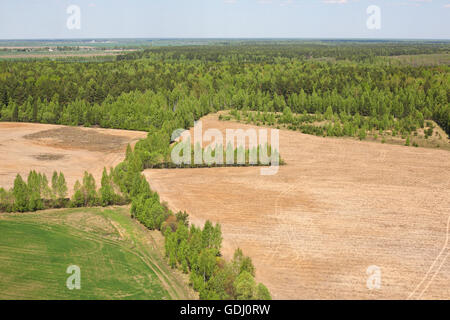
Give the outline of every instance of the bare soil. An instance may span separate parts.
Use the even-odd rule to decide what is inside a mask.
[[[280,129],[280,154],[286,162],[275,176],[261,176],[259,167],[231,168],[146,170],[145,174],[154,190],[160,194],[162,201],[167,201],[172,210],[186,210],[190,215],[191,222],[202,225],[207,219],[222,224],[224,255],[229,259],[238,246],[254,260],[257,280],[266,284],[276,299],[450,299],[450,257],[449,229],[450,207],[450,152],[444,150],[419,148],[345,139],[317,137]],[[216,128],[224,132],[226,128],[262,128],[238,123],[219,121],[216,114],[203,118],[203,129]],[[369,276],[366,272],[371,265],[381,269],[381,288],[370,290],[367,285]]]
[[[108,129],[88,128],[40,124],[1,122],[0,127],[0,187],[8,188],[12,187],[15,176],[19,173],[26,178],[30,170],[36,170],[46,174],[49,179],[54,171],[63,171],[71,194],[76,180],[82,179],[84,171],[92,172],[99,186],[103,168],[114,167],[124,159],[127,143],[134,145],[138,140],[147,137],[147,132]]]

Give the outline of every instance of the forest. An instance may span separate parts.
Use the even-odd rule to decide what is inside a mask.
[[[423,128],[427,120],[433,120],[450,135],[449,78],[449,64],[418,66],[390,63],[385,57],[400,55],[449,53],[449,42],[342,42],[263,41],[255,43],[239,42],[199,46],[158,47],[118,56],[114,62],[68,62],[43,59],[17,62],[0,61],[0,120],[124,129],[148,131],[148,137],[138,142],[134,148],[128,147],[125,160],[109,172],[105,168],[99,191],[89,172],[76,185],[72,199],[66,199],[67,193],[63,174],[54,174],[50,186],[46,176],[32,171],[26,182],[18,175],[11,191],[0,189],[0,211],[29,211],[61,206],[90,206],[131,203],[131,215],[150,229],[161,230],[165,237],[166,255],[171,266],[179,268],[190,275],[190,282],[202,299],[270,299],[270,294],[264,285],[254,283],[255,271],[250,259],[237,250],[232,261],[224,261],[220,252],[222,240],[220,226],[206,223],[203,229],[189,224],[187,213],[172,213],[151,188],[142,173],[145,168],[169,166],[168,160],[172,146],[171,135],[177,129],[188,129],[203,115],[223,110],[232,110],[234,117],[256,117],[266,124],[284,123],[310,134],[325,135],[310,123],[333,118],[340,119],[343,127],[327,128],[326,135],[357,135],[362,139],[371,128],[396,130],[407,135],[419,128]]]

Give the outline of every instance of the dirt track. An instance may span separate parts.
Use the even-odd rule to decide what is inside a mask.
[[[192,222],[200,224],[207,220],[221,223],[224,237],[224,253],[229,259],[238,245],[252,258],[257,270],[257,280],[266,283],[275,299],[386,299],[429,298],[450,299],[450,252],[450,244],[447,238],[447,225],[450,214],[450,152],[446,151],[311,136],[291,131],[280,131],[280,152],[287,165],[282,167],[276,176],[260,176],[260,168],[230,168],[163,170],[150,170],[144,171],[152,187],[175,210],[188,210]],[[203,118],[203,128],[248,128],[254,126],[218,121],[214,114]],[[372,291],[367,288],[367,268],[374,265],[381,269],[381,289]]]
[[[66,178],[70,194],[77,179],[82,179],[83,171],[88,171],[94,175],[98,186],[100,182],[103,167],[113,167],[124,159],[126,146],[129,143],[133,144],[138,140],[146,137],[147,133],[121,130],[85,128],[41,124],[0,122],[0,187],[11,188],[17,172],[21,174],[23,178],[27,177],[29,171],[33,169],[46,174],[50,180],[54,170],[62,171]]]

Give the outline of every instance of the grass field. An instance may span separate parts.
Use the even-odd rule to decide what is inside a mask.
[[[129,217],[129,208],[106,208],[51,210],[33,214],[0,214],[0,299],[149,299],[153,300],[168,299],[191,299],[192,295],[185,286],[181,275],[174,273],[165,263],[161,252],[162,236],[157,232],[150,232]],[[81,271],[81,290],[69,290],[66,285],[67,278],[71,275],[65,272],[70,265],[78,265]]]

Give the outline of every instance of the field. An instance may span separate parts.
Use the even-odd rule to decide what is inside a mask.
[[[429,54],[409,55],[395,56],[386,58],[386,60],[401,64],[408,64],[414,66],[426,66],[445,65],[443,64],[450,65],[450,54],[446,53],[447,54]]]
[[[91,128],[71,127],[56,125],[21,123],[6,123],[0,123],[0,186],[8,188],[12,187],[15,176],[19,172],[25,179],[31,169],[47,174],[50,179],[54,170],[62,171],[66,177],[70,195],[76,180],[81,179],[84,171],[86,170],[94,175],[98,186],[102,173],[103,167],[114,167],[124,159],[127,143],[133,144],[140,139],[148,136],[145,132]]]
[[[15,60],[38,59],[70,59],[79,58],[79,60],[95,58],[104,58],[105,61],[110,60],[114,60],[115,56],[128,53],[136,50],[147,43],[146,41],[127,41],[121,40],[85,41],[81,40],[75,41],[71,40],[63,41],[48,40],[26,41],[28,40],[4,41],[0,40],[0,60]]]
[[[114,57],[118,55],[127,53],[129,50],[126,51],[122,50],[101,50],[97,51],[74,51],[60,52],[42,51],[20,52],[16,52],[8,51],[0,52],[0,60],[5,59],[5,60],[26,59],[52,58],[55,59],[80,58],[107,57]]]
[[[399,133],[397,132],[394,136],[392,129],[383,131],[373,129],[368,131],[364,140],[397,145],[406,145],[409,139],[409,146],[413,146],[427,148],[439,148],[445,150],[450,151],[450,140],[446,132],[435,122],[431,120],[426,120],[423,128],[419,128],[407,135]],[[258,112],[246,112],[247,115],[253,115],[254,118],[250,119],[241,112],[235,114],[239,115],[239,119],[229,111],[222,111],[218,114],[222,116],[221,120],[226,121],[235,121],[243,123],[269,126],[269,123],[265,123],[254,119],[258,116]],[[290,124],[279,123],[282,113],[265,113],[274,116],[277,120],[269,127],[273,128],[295,130],[296,128],[292,128]],[[312,122],[310,126],[319,127],[324,127],[327,125],[334,125],[337,123],[342,126],[344,124],[338,120],[322,120]],[[433,133],[429,137],[426,133],[426,131],[431,128]],[[360,139],[357,137],[351,137],[355,139]],[[307,115],[313,117],[316,115]],[[296,114],[297,117],[302,115]],[[301,132],[300,128],[297,129]]]
[[[181,299],[191,299],[192,295],[183,285],[184,281],[180,275],[173,273],[163,261],[161,253],[162,235],[157,232],[150,232],[137,222],[132,220],[129,215],[129,207],[101,209],[71,209],[46,211],[35,214],[0,214],[0,299]],[[65,272],[69,265],[78,265],[81,271],[81,290],[69,290],[66,286],[66,280],[70,275]]]
[[[162,170],[146,170],[145,174],[151,186],[173,210],[187,210],[193,223],[200,224],[208,219],[221,224],[224,238],[224,255],[229,258],[236,247],[240,247],[252,258],[256,268],[256,279],[266,284],[275,299],[448,299],[450,295],[450,265],[448,243],[450,204],[450,171],[449,152],[445,150],[418,148],[341,138],[323,138],[286,130],[280,130],[280,154],[286,162],[275,176],[261,176],[259,168],[229,168]],[[203,117],[203,129],[216,128],[223,131],[227,128],[262,128],[249,125],[219,121],[216,114]],[[374,265],[381,269],[382,287],[378,290],[369,290],[366,283],[369,276],[365,270]]]

